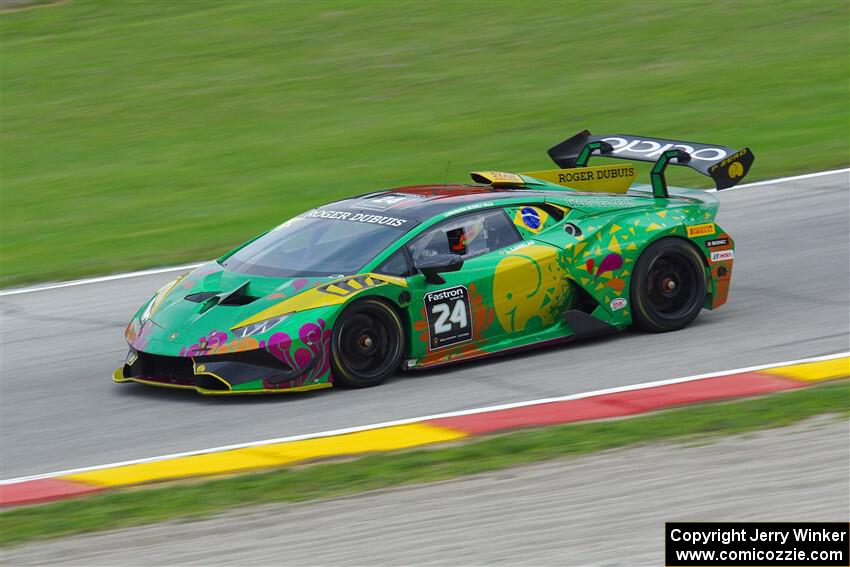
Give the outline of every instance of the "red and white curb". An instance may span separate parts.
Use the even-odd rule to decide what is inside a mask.
[[[519,402],[322,432],[260,441],[4,480],[0,481],[0,507],[30,504],[74,497],[113,488],[183,478],[224,474],[272,468],[315,459],[403,449],[515,429],[628,416],[684,405],[752,396],[801,388],[821,381],[850,377],[850,352],[600,390],[565,396]]]

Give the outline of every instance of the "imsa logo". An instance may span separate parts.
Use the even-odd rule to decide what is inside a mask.
[[[711,253],[710,258],[712,263],[726,261],[734,259],[734,250],[725,250],[723,251],[716,251]]]

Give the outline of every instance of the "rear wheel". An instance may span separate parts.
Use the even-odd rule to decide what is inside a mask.
[[[333,329],[331,360],[335,384],[353,388],[361,388],[375,386],[383,382],[392,375],[399,366],[404,352],[404,338],[402,322],[395,310],[385,302],[374,298],[368,298],[354,302],[342,312]]]
[[[703,259],[689,242],[676,238],[664,238],[652,244],[642,253],[636,265],[631,284],[631,298],[633,319],[637,327],[650,332],[663,332],[676,330],[686,327],[696,318],[702,308],[706,295],[706,278],[703,266]]]

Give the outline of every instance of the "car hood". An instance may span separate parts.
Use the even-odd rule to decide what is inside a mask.
[[[148,320],[143,323],[138,319],[143,309],[137,313],[127,330],[127,339],[134,348],[165,354],[181,354],[201,340],[211,340],[226,334],[231,339],[231,329],[281,302],[335,279],[331,277],[274,278],[248,275],[231,271],[216,262],[210,262],[189,273],[170,287],[160,291],[163,296]]]

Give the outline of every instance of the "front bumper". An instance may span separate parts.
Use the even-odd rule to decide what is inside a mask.
[[[293,368],[277,359],[264,350],[248,351],[216,355],[186,357],[160,355],[131,350],[125,364],[114,371],[112,380],[117,383],[135,382],[159,387],[194,390],[203,395],[226,395],[293,392],[326,388],[332,385],[326,377],[314,377],[316,365],[321,361],[315,356],[299,368]]]

